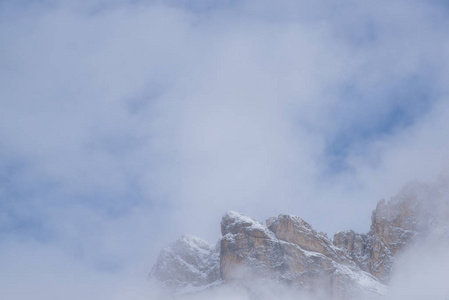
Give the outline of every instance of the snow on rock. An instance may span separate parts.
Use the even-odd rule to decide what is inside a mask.
[[[233,235],[245,232],[246,233],[250,233],[259,237],[270,238],[276,238],[273,234],[267,227],[260,223],[249,217],[234,211],[229,211],[222,217],[221,226],[221,231],[223,236],[229,234],[233,234]]]
[[[353,263],[348,257],[346,252],[334,246],[331,240],[323,233],[315,231],[310,224],[306,222],[300,217],[289,215],[281,214],[277,217],[269,218],[266,222],[269,229],[275,234],[278,239],[298,245],[303,249],[310,251],[321,253],[326,256],[338,262],[349,264]]]
[[[220,265],[222,278],[225,282],[246,281],[257,278],[270,280],[312,292],[324,292],[336,299],[348,299],[366,288],[360,286],[361,282],[370,282],[374,288],[367,289],[365,293],[377,294],[384,289],[383,285],[374,278],[361,270],[349,257],[345,251],[334,246],[325,234],[316,232],[308,223],[298,217],[284,214],[268,219],[266,226],[250,218],[235,212],[229,212],[222,218],[222,232],[224,236],[221,240]]]
[[[191,289],[208,285],[219,279],[219,252],[217,248],[198,238],[188,235],[184,236],[163,250],[160,254],[156,264],[153,268],[149,278],[157,280],[165,286],[178,292],[185,289]]]
[[[186,235],[162,251],[151,273],[151,277],[174,291],[177,295],[192,292],[197,292],[224,284],[251,282],[255,280],[267,280],[277,284],[285,285],[304,291],[326,293],[334,299],[351,299],[361,295],[379,295],[386,289],[377,279],[360,269],[349,257],[346,251],[333,245],[326,235],[316,231],[306,222],[299,217],[283,214],[269,219],[265,225],[239,213],[230,211],[223,216],[221,224],[223,236],[216,248],[197,237]]]
[[[449,245],[449,199],[443,196],[449,194],[448,185],[434,186],[414,183],[407,186],[396,196],[387,201],[381,200],[372,214],[372,223],[370,231],[364,235],[351,230],[338,232],[331,241],[325,234],[313,230],[311,225],[299,217],[283,214],[267,219],[266,225],[240,213],[232,211],[226,213],[221,220],[222,237],[215,248],[203,240],[190,236],[185,236],[162,251],[156,264],[151,272],[151,276],[179,293],[202,290],[212,287],[240,284],[256,280],[269,282],[313,293],[327,293],[333,300],[352,299],[363,299],[385,294],[387,282],[398,255],[414,242],[446,239]]]
[[[368,273],[351,267],[335,264],[335,271],[333,275],[334,280],[339,283],[335,287],[333,293],[333,298],[344,299],[363,299],[370,298],[374,296],[384,296],[387,292],[387,287],[379,282],[375,277]]]
[[[405,249],[420,239],[436,236],[440,238],[449,232],[449,201],[443,197],[448,192],[441,192],[442,186],[425,184],[413,182],[407,185],[394,197],[388,201],[380,200],[372,214],[372,223],[370,231],[364,235],[350,231],[344,231],[336,233],[333,240],[334,245],[346,251],[349,256],[361,269],[370,273],[383,282],[389,282],[391,272],[399,254],[403,253]]]

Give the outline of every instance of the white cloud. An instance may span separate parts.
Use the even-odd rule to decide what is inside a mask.
[[[7,244],[12,237],[49,239],[48,243],[69,257],[78,255],[94,269],[83,269],[87,273],[114,262],[119,270],[145,259],[147,268],[162,245],[186,231],[213,240],[219,237],[219,219],[226,210],[239,210],[260,220],[282,212],[300,215],[319,229],[329,232],[339,229],[368,230],[371,211],[379,198],[391,196],[410,179],[431,180],[438,176],[448,149],[445,134],[448,119],[446,81],[448,73],[444,13],[439,7],[403,1],[335,4],[328,1],[281,1],[277,3],[247,1],[215,7],[204,1],[205,10],[189,5],[116,1],[112,5],[99,1],[86,5],[71,1],[53,1],[43,5],[7,2],[0,7],[0,66],[0,129],[1,179],[0,183],[2,236]]]

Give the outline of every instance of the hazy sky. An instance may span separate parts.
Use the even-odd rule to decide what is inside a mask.
[[[160,248],[187,232],[214,242],[219,238],[220,218],[228,210],[236,210],[260,220],[282,212],[301,216],[317,229],[331,234],[340,229],[369,230],[371,212],[379,199],[393,196],[409,180],[432,181],[439,177],[449,163],[449,103],[448,99],[449,53],[448,20],[449,8],[444,1],[297,1],[206,1],[146,1],[4,0],[0,2],[0,298],[11,299],[65,299],[140,299],[147,275]]]

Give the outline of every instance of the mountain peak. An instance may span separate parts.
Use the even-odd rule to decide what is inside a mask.
[[[362,234],[349,230],[337,232],[331,241],[326,234],[317,231],[307,222],[298,216],[283,214],[267,219],[265,224],[243,214],[230,210],[222,216],[221,225],[222,236],[216,247],[196,237],[186,235],[162,251],[152,273],[153,277],[176,290],[184,290],[188,287],[206,288],[212,285],[225,285],[234,282],[241,284],[259,279],[293,287],[300,290],[327,292],[333,300],[362,298],[385,293],[391,270],[398,254],[420,237],[427,235],[430,231],[438,233],[439,237],[449,236],[449,205],[447,199],[439,200],[440,194],[430,191],[426,185],[418,185],[405,188],[389,201],[380,200],[372,214],[372,224],[369,232]]]
[[[186,288],[195,287],[200,287],[216,281],[219,279],[219,255],[218,250],[207,242],[191,235],[183,235],[182,237],[162,250],[157,261],[150,274],[150,278],[161,282],[167,287],[176,291],[182,290]]]
[[[229,211],[222,217],[221,226],[221,232],[223,236],[230,234],[236,234],[250,231],[257,235],[269,237],[272,236],[272,232],[269,231],[266,226],[259,222],[247,216],[237,212],[233,211]]]

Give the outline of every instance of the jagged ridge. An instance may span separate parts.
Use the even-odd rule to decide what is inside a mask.
[[[435,193],[435,188],[427,185],[413,183],[407,186],[395,197],[388,201],[380,200],[372,214],[372,223],[370,231],[363,235],[350,230],[336,233],[332,241],[324,234],[316,231],[300,217],[282,214],[268,219],[265,225],[239,213],[231,211],[223,216],[221,224],[222,237],[215,248],[198,238],[185,236],[163,251],[151,273],[153,278],[178,291],[190,287],[204,288],[213,284],[227,283],[235,281],[244,282],[256,278],[260,278],[308,291],[325,291],[334,299],[349,299],[368,294],[383,294],[387,287],[381,283],[387,283],[397,255],[412,243],[429,232],[437,232],[439,237],[444,236],[449,238],[449,205],[447,199],[441,200],[441,193]]]

